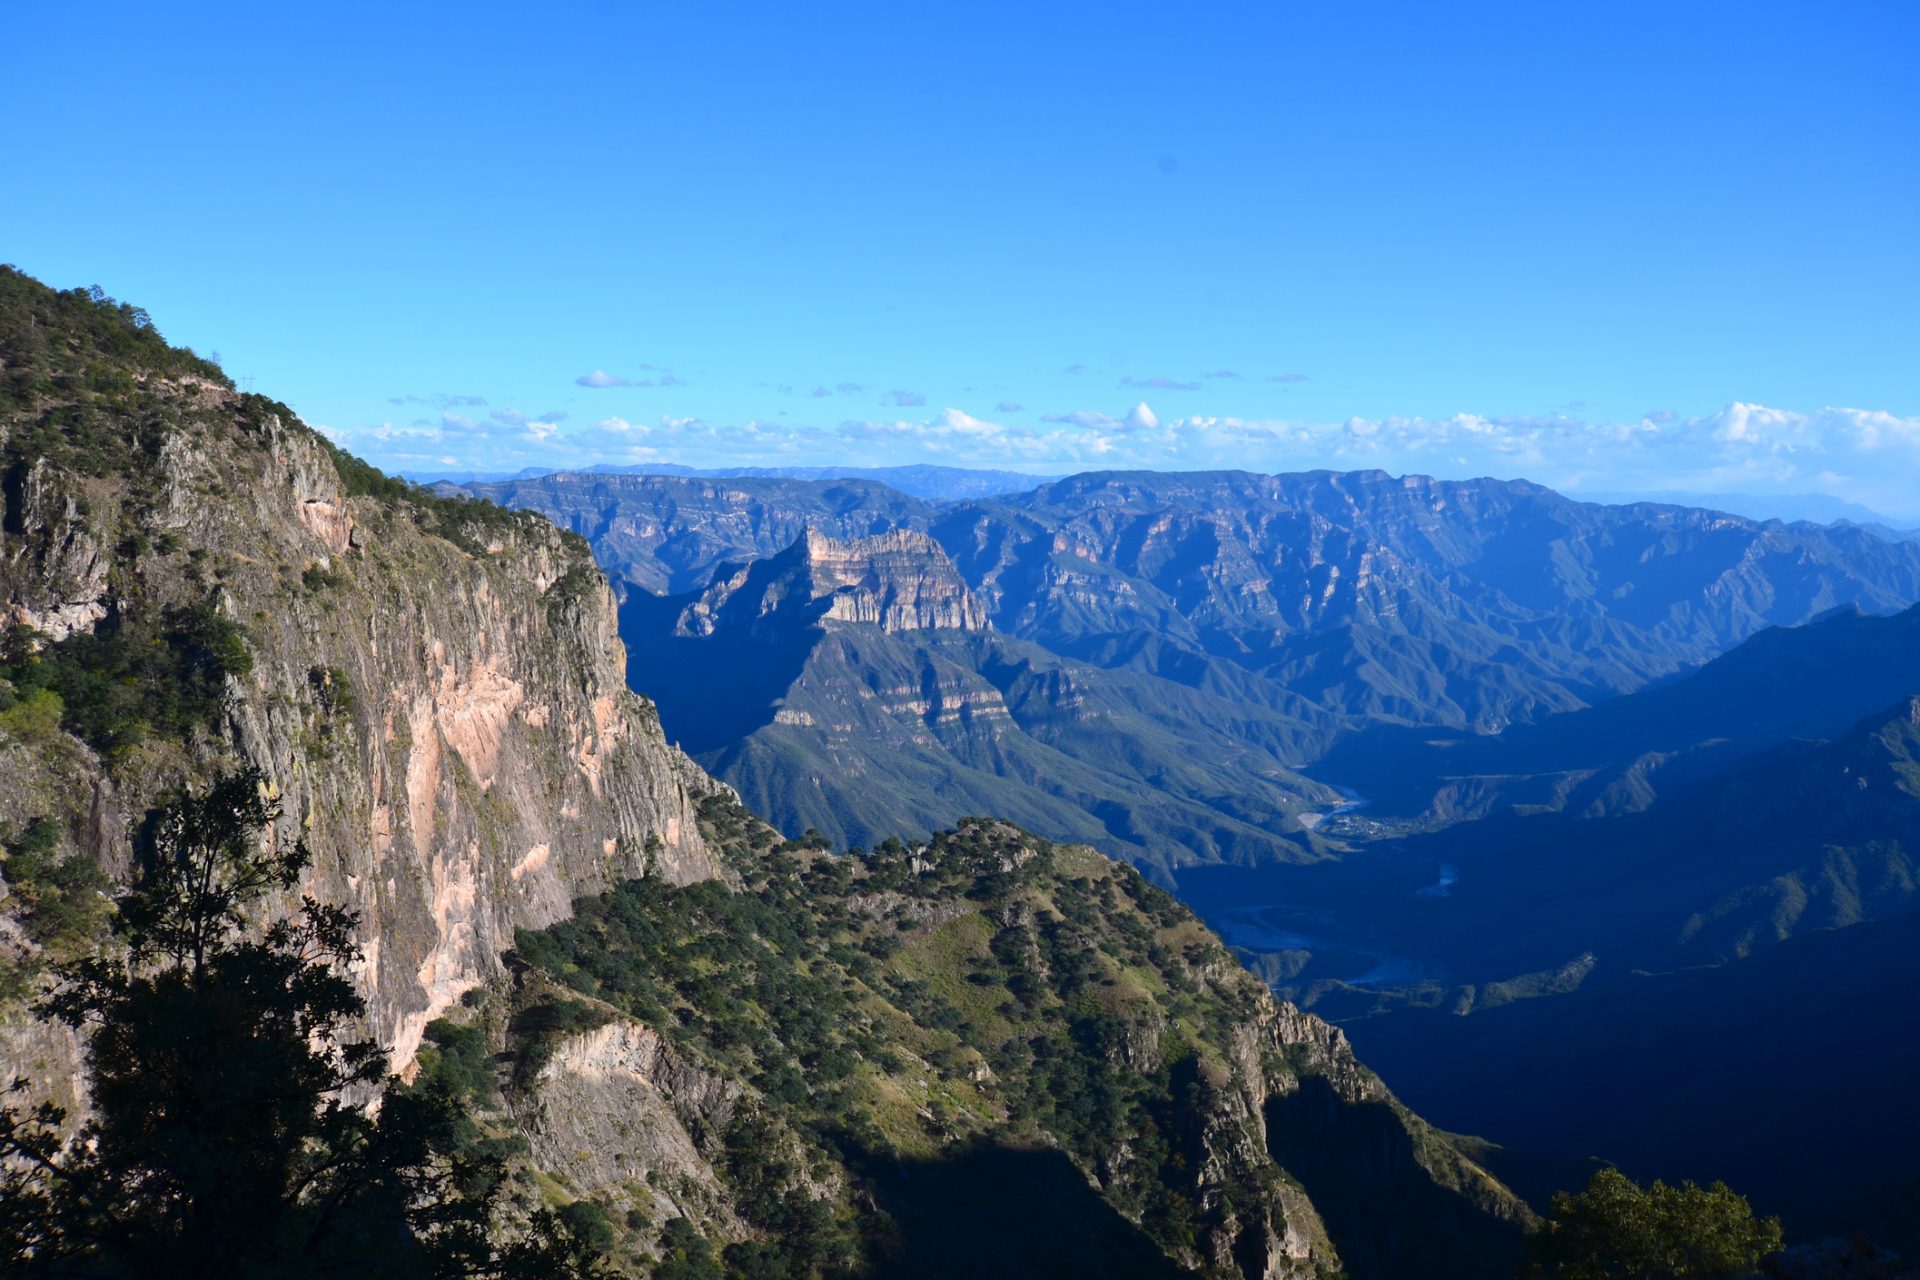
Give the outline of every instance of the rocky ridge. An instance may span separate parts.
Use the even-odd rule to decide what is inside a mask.
[[[82,322],[61,312],[86,305],[11,279],[1,347],[13,397],[0,414],[0,596],[17,656],[16,679],[66,679],[65,720],[44,726],[18,713],[0,739],[0,836],[44,816],[60,826],[60,843],[124,878],[131,871],[140,816],[164,792],[246,764],[262,770],[279,795],[284,839],[303,838],[316,856],[301,891],[362,913],[360,970],[374,1032],[404,1066],[427,1022],[498,971],[514,927],[560,919],[581,889],[645,872],[684,881],[717,871],[695,823],[693,801],[716,785],[665,741],[652,705],[626,688],[612,596],[583,545],[539,519],[507,517],[473,503],[428,507],[373,485],[291,414],[263,397],[237,395],[212,368],[165,377],[138,366],[98,390],[99,350],[35,351],[22,311],[45,333]],[[177,733],[143,722],[157,688],[96,718],[93,742],[75,734],[84,640],[97,649],[198,610],[241,648],[214,684],[205,721]]]
[[[789,549],[765,561],[738,567],[725,566],[679,616],[674,633],[685,636],[709,636],[728,619],[751,625],[779,609],[805,609],[809,622],[868,624],[890,633],[937,629],[982,630],[988,627],[987,617],[938,545],[923,532],[898,528],[868,537],[837,540],[808,526]]]
[[[539,510],[590,539],[604,568],[627,584],[622,632],[658,682],[667,731],[789,833],[812,826],[849,842],[887,833],[924,834],[965,812],[1004,812],[1055,838],[1092,841],[1156,869],[1302,853],[1294,814],[1331,801],[1302,771],[1376,795],[1398,786],[1393,765],[1441,733],[1478,751],[1506,734],[1669,678],[1774,625],[1800,624],[1846,604],[1877,613],[1920,597],[1920,544],[1892,544],[1857,529],[1764,521],[1676,506],[1583,504],[1529,483],[1321,472],[1277,476],[1213,473],[1089,473],[999,498],[927,503],[867,482],[565,475],[471,488],[506,504]],[[893,581],[941,581],[959,612],[920,620],[925,598],[890,619],[889,639],[904,619],[964,624],[918,630],[911,653],[860,633],[884,614],[855,591],[803,641],[793,624],[815,588],[772,585],[797,567],[800,541],[854,545],[893,536],[886,572]],[[1650,758],[1616,780],[1572,772],[1499,786],[1532,804],[1611,787],[1602,804],[1638,804],[1663,761]],[[744,647],[784,635],[784,656],[753,674],[751,691],[715,686],[711,668],[740,669]],[[1438,819],[1477,812],[1496,802],[1490,786],[1443,784]],[[1144,827],[1133,816],[1170,798],[1205,820]],[[1356,742],[1380,762],[1387,781],[1344,773]],[[1130,749],[1117,760],[1084,726],[1125,727]],[[835,794],[830,779],[863,773],[883,781],[856,794]],[[913,770],[939,787],[898,785],[897,752],[904,743]],[[1015,734],[1068,755],[1043,765]],[[682,613],[667,629],[682,645],[661,644],[662,613]]]
[[[1192,916],[1129,869],[1084,848],[1056,847],[1005,824],[977,820],[920,845],[851,861],[785,842],[723,795],[702,804],[708,836],[739,872],[741,891],[723,903],[693,890],[643,893],[636,885],[582,904],[578,919],[520,947],[532,970],[479,1013],[499,1031],[545,1001],[584,1000],[604,1022],[554,1043],[516,1109],[546,1169],[626,1223],[684,1216],[712,1239],[784,1248],[790,1217],[740,1211],[746,1167],[787,1166],[786,1194],[816,1206],[815,1236],[844,1232],[881,1275],[915,1262],[939,1275],[993,1264],[1013,1275],[1047,1275],[1068,1240],[1086,1270],[1110,1268],[1101,1240],[1118,1231],[1138,1252],[1116,1274],[1158,1274],[1140,1260],[1163,1253],[1176,1270],[1281,1280],[1352,1276],[1477,1275],[1490,1258],[1514,1258],[1530,1214],[1493,1177],[1407,1110],[1354,1056],[1341,1031],[1272,997]],[[980,1166],[1048,1188],[1049,1215],[1006,1207],[992,1234],[1019,1245],[1009,1266],[966,1209],[944,1204],[949,1225],[928,1225],[921,1195],[943,1195],[950,1170]],[[699,993],[710,981],[735,994],[742,1014],[721,1014]],[[810,1064],[807,1094],[784,1090],[782,1063]],[[653,1231],[634,1225],[620,1247],[651,1257]],[[1069,1068],[1052,1057],[1069,1043],[1091,1065]],[[1099,1198],[1063,1208],[1081,1178]],[[631,931],[642,901],[654,934]],[[708,959],[683,969],[669,957],[690,951]]]

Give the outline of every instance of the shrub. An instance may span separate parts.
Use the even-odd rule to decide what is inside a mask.
[[[1705,1188],[1688,1181],[1675,1188],[1657,1181],[1644,1189],[1614,1168],[1595,1172],[1586,1192],[1555,1194],[1548,1224],[1534,1237],[1532,1277],[1557,1280],[1713,1280],[1751,1274],[1762,1257],[1782,1247],[1781,1225],[1777,1218],[1756,1219],[1748,1201],[1718,1181]]]

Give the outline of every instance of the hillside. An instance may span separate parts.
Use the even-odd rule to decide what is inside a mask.
[[[1379,881],[1348,901],[1346,911],[1446,975],[1453,986],[1495,983],[1546,973],[1586,957],[1587,982],[1738,960],[1797,934],[1895,916],[1920,904],[1920,700],[1910,696],[1823,742],[1797,742],[1745,758],[1717,775],[1661,797],[1644,810],[1591,821],[1557,813],[1489,818],[1375,847],[1380,870],[1397,863],[1404,888],[1395,894]],[[1451,867],[1453,877],[1445,896],[1418,896],[1415,887],[1432,882],[1435,865]]]
[[[1345,740],[1321,761],[1321,768],[1368,794],[1376,811],[1443,821],[1503,811],[1561,811],[1585,817],[1647,808],[1657,797],[1730,768],[1747,755],[1797,739],[1826,739],[1920,688],[1920,610],[1919,606],[1885,617],[1845,608],[1800,626],[1769,628],[1686,676],[1568,714],[1510,728],[1499,735],[1473,736],[1379,726]]]
[[[1617,1161],[1637,1176],[1724,1178],[1785,1219],[1790,1236],[1861,1231],[1910,1251],[1913,1174],[1911,976],[1902,954],[1919,926],[1920,707],[1911,693],[1824,740],[1793,740],[1735,758],[1685,785],[1666,786],[1641,809],[1594,816],[1509,812],[1395,838],[1367,839],[1337,863],[1183,872],[1180,891],[1284,994],[1338,1023],[1439,1123],[1477,1133],[1571,1171],[1589,1157]],[[1837,703],[1912,664],[1904,646],[1888,645],[1876,672],[1862,634],[1892,638],[1911,624],[1903,618],[1837,620],[1768,640],[1734,664],[1744,688],[1791,687],[1795,670],[1830,672]],[[1727,674],[1707,669],[1698,694],[1674,686],[1625,699],[1724,709],[1728,724],[1765,725],[1775,711],[1720,700]],[[1822,639],[1833,644],[1829,662],[1807,662]],[[1612,726],[1639,724],[1640,713],[1624,707]]]
[[[158,807],[227,770],[255,769],[280,816],[279,841],[312,851],[304,876],[266,899],[271,920],[308,895],[357,915],[348,979],[366,1003],[364,1030],[402,1078],[466,1094],[480,1111],[473,1148],[511,1177],[521,1211],[562,1205],[631,1272],[654,1260],[782,1274],[884,1274],[990,1255],[1005,1270],[1289,1276],[1402,1276],[1438,1257],[1464,1276],[1478,1256],[1516,1249],[1528,1213],[1454,1145],[1399,1106],[1328,1025],[1272,999],[1191,916],[1126,868],[994,822],[972,821],[918,849],[883,840],[865,861],[788,845],[667,741],[652,703],[625,688],[612,594],[581,541],[535,516],[423,493],[338,452],[271,399],[237,393],[216,367],[166,345],[144,313],[85,290],[60,293],[0,270],[0,500],[0,1071],[66,1107],[79,1107],[76,1037],[27,1013],[50,965],[112,949],[113,895],[147,868]],[[814,546],[796,603],[856,628],[982,622],[963,586],[890,592],[881,570],[918,546],[896,533],[849,556]],[[1002,1218],[1016,1200],[1031,1230],[1010,1234]]]
[[[0,838],[14,845],[32,836],[45,862],[77,858],[124,879],[138,855],[132,839],[156,799],[225,765],[253,764],[275,781],[289,836],[301,833],[316,855],[304,892],[360,910],[365,923],[362,982],[377,1035],[405,1063],[430,1020],[496,971],[514,927],[559,919],[579,891],[648,871],[681,881],[715,873],[692,807],[711,780],[667,744],[652,705],[626,688],[612,598],[582,542],[535,518],[468,501],[432,501],[340,454],[269,398],[237,394],[217,368],[167,346],[141,312],[81,293],[56,293],[10,270],[0,273],[0,514]],[[6,938],[9,965],[33,964],[32,919]],[[34,895],[10,858],[11,908]],[[0,1028],[0,1054],[30,1028]]]
[[[788,843],[721,794],[703,804],[704,831],[741,878],[738,889],[636,882],[580,904],[576,920],[519,938],[519,986],[480,1007],[479,1020],[516,1063],[507,1102],[546,1170],[623,1222],[622,1249],[649,1250],[662,1222],[684,1217],[737,1267],[753,1256],[773,1269],[824,1253],[860,1257],[886,1275],[1177,1275],[1191,1270],[1251,1276],[1474,1276],[1517,1254],[1526,1211],[1446,1139],[1409,1114],[1352,1056],[1339,1032],[1274,1000],[1186,910],[1131,870],[1084,848],[1050,845],[1002,823],[973,819],[915,849],[890,841],[858,860]],[[557,1009],[586,1032],[542,1040],[522,1030],[561,1022]]]
[[[1920,1129],[1920,1104],[1910,1083],[1920,1072],[1920,1026],[1912,1017],[1908,971],[1920,937],[1920,911],[1887,919],[1806,933],[1740,963],[1645,977],[1556,998],[1521,1000],[1463,1018],[1439,1010],[1408,1010],[1348,1025],[1360,1051],[1398,1080],[1423,1113],[1531,1152],[1614,1160],[1634,1176],[1722,1178],[1750,1194],[1758,1211],[1782,1214],[1790,1238],[1863,1233],[1911,1258],[1920,1248],[1920,1169],[1912,1138]]]

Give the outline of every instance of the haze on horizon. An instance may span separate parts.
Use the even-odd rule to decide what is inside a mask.
[[[673,462],[696,466],[935,463],[1047,473],[1114,467],[1344,468],[1529,478],[1573,492],[1822,493],[1920,520],[1920,107],[1905,88],[1920,8],[1855,2],[1813,11],[1789,5],[1611,6],[1603,16],[1486,4],[1473,12],[1229,5],[1174,18],[1160,8],[970,6],[964,16],[903,22],[890,7],[634,13],[609,5],[467,9],[458,25],[376,9],[304,14],[212,5],[188,15],[129,5],[13,14],[10,37],[41,54],[17,69],[0,256],[59,287],[93,283],[151,310],[165,331],[279,395],[348,448],[393,471]]]

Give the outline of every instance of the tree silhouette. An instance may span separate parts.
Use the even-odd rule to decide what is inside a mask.
[[[591,1270],[590,1253],[558,1217],[540,1210],[508,1233],[495,1220],[507,1181],[498,1161],[477,1159],[463,1098],[447,1088],[404,1089],[391,1079],[377,1123],[368,1106],[388,1072],[385,1052],[352,1031],[366,1004],[341,972],[354,953],[355,914],[303,897],[296,913],[252,929],[245,910],[271,891],[290,891],[311,859],[305,846],[273,838],[279,808],[257,771],[227,775],[159,810],[148,826],[145,874],[119,904],[120,947],[55,969],[59,982],[36,1010],[83,1033],[90,1114],[69,1140],[63,1111],[50,1104],[0,1111],[0,1267],[29,1274],[148,1277],[288,1276],[351,1273],[403,1276],[571,1276]]]

